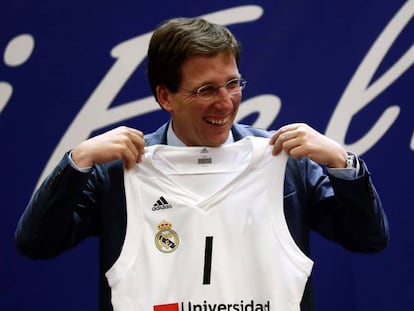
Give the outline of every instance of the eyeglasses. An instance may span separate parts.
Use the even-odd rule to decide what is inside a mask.
[[[246,87],[247,83],[247,81],[241,78],[236,78],[228,81],[223,85],[218,86],[210,85],[204,85],[194,90],[190,90],[185,88],[180,87],[180,89],[182,89],[195,95],[205,100],[208,100],[213,98],[218,92],[220,88],[225,87],[227,91],[228,95],[235,95],[240,94],[242,90]]]

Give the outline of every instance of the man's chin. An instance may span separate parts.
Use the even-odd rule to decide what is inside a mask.
[[[226,143],[228,136],[229,135],[222,135],[224,136],[216,137],[212,138],[207,141],[205,146],[210,147],[218,147]]]

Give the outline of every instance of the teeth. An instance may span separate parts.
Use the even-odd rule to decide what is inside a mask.
[[[224,125],[226,123],[226,119],[220,119],[222,120],[216,119],[209,119],[211,120],[206,120],[210,123],[214,125]]]
[[[217,120],[213,120],[212,122],[211,120],[211,123],[217,125],[221,125],[225,123],[222,121]]]

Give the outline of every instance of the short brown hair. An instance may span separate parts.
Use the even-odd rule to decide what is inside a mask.
[[[182,65],[189,57],[197,55],[204,55],[213,56],[221,52],[227,52],[234,56],[237,64],[239,66],[240,50],[240,44],[234,36],[226,27],[209,22],[201,18],[185,18],[181,17],[168,20],[162,23],[154,32],[149,43],[148,54],[148,61],[147,74],[151,89],[153,94],[158,101],[156,94],[156,87],[161,84],[166,86],[172,92],[177,92],[181,81],[181,69]]]

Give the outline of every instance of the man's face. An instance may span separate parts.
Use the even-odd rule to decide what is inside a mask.
[[[195,90],[204,85],[222,86],[229,80],[240,77],[236,62],[233,56],[227,53],[221,53],[215,56],[195,56],[188,59],[182,66],[182,81],[179,89],[177,93],[171,93],[166,87],[158,86],[158,96],[163,107],[171,113],[174,132],[181,141],[188,146],[218,146],[224,143],[228,137],[232,125],[235,119],[241,99],[241,94],[229,95],[225,87],[219,88],[216,95],[213,98],[206,100],[186,90]]]

